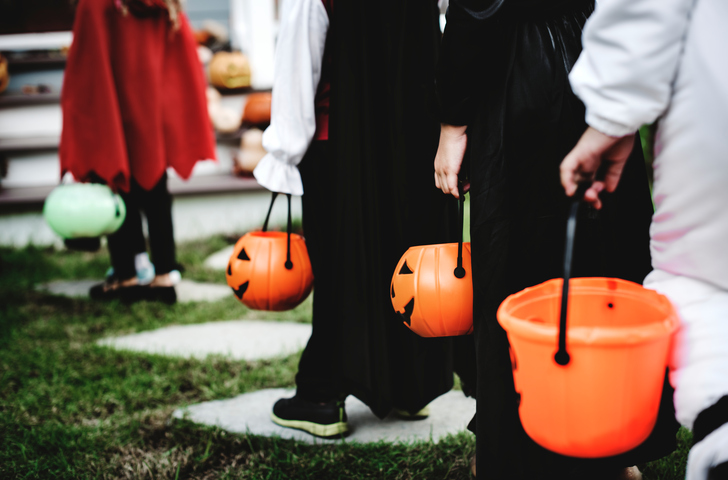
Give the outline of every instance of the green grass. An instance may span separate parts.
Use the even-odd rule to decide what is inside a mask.
[[[232,296],[219,302],[178,304],[171,307],[143,302],[129,306],[53,296],[33,290],[36,284],[55,279],[101,278],[109,263],[105,250],[94,254],[30,247],[23,249],[0,248],[0,478],[182,478],[319,479],[376,478],[399,479],[429,478],[469,479],[468,459],[474,452],[474,437],[466,432],[435,443],[423,442],[407,445],[373,444],[309,445],[281,439],[232,434],[182,421],[169,421],[174,408],[209,400],[227,398],[256,389],[293,386],[299,355],[265,361],[250,362],[232,361],[222,357],[193,360],[117,351],[94,345],[98,338],[158,328],[165,325],[245,318],[310,322],[310,300],[284,316],[247,310]],[[205,268],[201,261],[208,255],[236,239],[219,237],[179,246],[178,257],[186,269],[185,278],[224,283],[223,274]],[[682,449],[671,457],[642,467],[646,479],[682,479],[689,433],[681,430]]]

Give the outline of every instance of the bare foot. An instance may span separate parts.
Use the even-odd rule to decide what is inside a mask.
[[[637,466],[631,466],[633,467],[628,467],[622,470],[619,475],[614,480],[642,480],[642,475]]]
[[[169,273],[165,273],[167,274],[156,275],[152,282],[150,284],[151,287],[169,287],[174,286],[173,281]]]
[[[103,286],[103,291],[105,292],[127,287],[138,285],[139,281],[137,276],[131,278],[123,280],[114,280],[110,282],[105,282]]]
[[[642,475],[637,466],[632,466],[619,469],[611,469],[604,471],[593,471],[590,476],[589,474],[583,478],[592,478],[600,480],[642,480]]]
[[[470,463],[470,467],[472,475],[475,479],[476,475],[476,457],[475,455],[471,458]]]

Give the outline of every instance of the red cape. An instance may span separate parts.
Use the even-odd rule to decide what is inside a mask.
[[[113,188],[128,191],[131,176],[147,191],[156,184],[170,165],[184,179],[189,177],[197,160],[215,159],[215,142],[207,111],[205,91],[206,81],[196,50],[196,44],[186,16],[180,14],[180,28],[174,31],[165,10],[152,17],[138,18],[130,14],[124,15],[116,8],[114,0],[81,0],[78,4],[73,31],[74,37],[68,56],[62,93],[63,126],[59,151],[62,175],[70,171],[77,180],[86,180],[93,171]]]

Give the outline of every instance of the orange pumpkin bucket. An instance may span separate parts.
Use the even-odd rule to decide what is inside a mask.
[[[616,455],[636,447],[648,437],[656,422],[672,336],[679,324],[674,309],[666,297],[628,281],[610,278],[585,278],[569,279],[578,201],[574,201],[568,224],[564,279],[554,279],[509,296],[501,305],[497,313],[498,321],[507,333],[510,344],[515,388],[520,394],[519,413],[525,432],[541,446],[558,453],[575,457],[592,458]]]
[[[453,273],[457,266],[458,244],[453,243],[410,247],[401,259],[395,270],[390,290],[390,295],[393,306],[403,319],[405,325],[421,337],[435,337],[465,335],[473,332],[473,298],[471,268],[470,243],[462,243],[462,265],[464,276],[460,279]]]
[[[270,232],[266,231],[273,204],[277,195],[275,192],[262,231],[248,233],[239,239],[235,246],[227,267],[226,278],[236,297],[249,308],[258,310],[281,311],[294,308],[306,299],[312,290],[313,276],[311,265],[304,239],[299,235],[291,233],[290,195],[288,195],[288,232]]]
[[[399,261],[393,276],[390,289],[390,299],[395,310],[402,318],[405,325],[418,335],[424,337],[439,337],[471,334],[473,330],[473,298],[470,244],[462,241],[464,202],[463,195],[460,195],[460,241],[455,243],[415,246],[408,249]]]

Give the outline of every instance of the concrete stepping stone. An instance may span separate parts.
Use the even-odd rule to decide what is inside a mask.
[[[222,284],[202,283],[183,279],[176,286],[176,291],[179,302],[184,303],[196,301],[217,301],[232,295],[230,288]],[[101,282],[103,280],[58,280],[36,286],[37,290],[57,295],[78,298],[88,297],[89,289],[94,285]]]
[[[206,301],[211,302],[221,300],[232,295],[232,290],[227,285],[196,282],[189,280],[182,279],[175,287],[179,303],[180,302]]]
[[[108,346],[116,349],[200,359],[212,354],[227,356],[232,359],[249,361],[286,356],[297,352],[304,348],[311,334],[311,325],[302,323],[248,320],[239,320],[166,327],[155,330],[117,337],[106,338],[96,341],[98,345]]]
[[[211,255],[204,261],[204,265],[209,268],[216,270],[226,270],[228,262],[232,254],[234,249],[234,245],[231,245]]]
[[[309,443],[354,442],[366,443],[382,441],[392,442],[431,441],[437,442],[448,434],[454,434],[465,430],[475,411],[475,400],[464,396],[461,391],[452,391],[434,400],[430,405],[430,415],[427,419],[415,421],[401,420],[393,414],[382,420],[373,415],[367,406],[355,397],[349,396],[346,401],[346,410],[351,433],[344,439],[325,440],[295,429],[279,427],[270,420],[270,412],[275,401],[280,398],[293,396],[296,392],[291,389],[267,389],[241,395],[231,399],[212,401],[177,409],[173,414],[173,418],[189,420],[196,423],[219,427],[232,433],[245,433],[264,436],[277,436]]]
[[[36,290],[47,293],[50,293],[55,295],[78,298],[88,297],[90,288],[94,285],[101,282],[102,280],[59,280],[41,284],[36,286]]]

